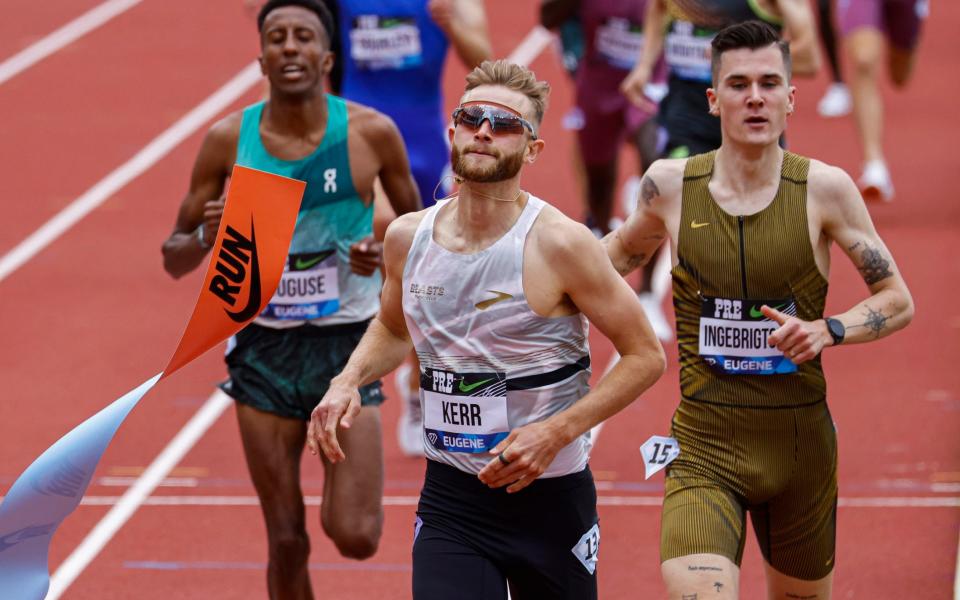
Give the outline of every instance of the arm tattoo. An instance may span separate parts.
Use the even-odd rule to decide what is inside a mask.
[[[879,338],[883,329],[885,329],[888,321],[890,317],[884,315],[882,311],[878,311],[866,306],[866,317],[864,323],[851,326],[851,328],[860,327],[866,328],[873,332],[875,339]]]
[[[867,316],[865,321],[861,326],[866,327],[874,333],[876,339],[880,337],[881,332],[886,326],[887,320],[890,318],[886,316],[880,311],[876,311],[867,306]]]
[[[710,566],[688,565],[688,571],[712,571],[721,572],[724,570],[719,567]]]
[[[641,253],[634,255],[628,256],[624,262],[620,265],[618,265],[618,272],[622,275],[626,275],[645,263],[647,258],[646,254]]]
[[[866,244],[861,255],[862,263],[858,268],[866,283],[869,285],[876,283],[893,275],[890,269],[890,261],[886,259],[879,249],[870,247]]]
[[[647,206],[650,206],[653,198],[660,195],[660,192],[654,180],[649,176],[643,176],[641,183],[641,198]]]
[[[682,594],[682,600],[697,600],[698,598],[698,594],[696,593],[692,593],[694,594]]]

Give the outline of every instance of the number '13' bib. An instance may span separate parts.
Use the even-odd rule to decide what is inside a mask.
[[[424,402],[424,427],[427,440],[436,449],[448,452],[473,453],[488,452],[509,434],[507,411],[506,382],[505,373],[495,372],[462,373],[425,368],[421,371],[421,386]]]
[[[768,346],[767,339],[779,326],[776,322],[769,320],[762,313],[759,307],[766,305],[791,316],[796,316],[797,311],[794,299],[778,300],[752,300],[703,297],[701,307],[701,315],[699,327],[699,354],[712,368],[728,374],[742,374],[765,375],[794,373],[798,368],[776,348]]]

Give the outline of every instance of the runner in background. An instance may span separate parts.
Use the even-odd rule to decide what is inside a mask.
[[[331,14],[316,0],[269,0],[258,13],[262,70],[269,81],[269,97],[214,123],[203,142],[173,231],[163,246],[164,268],[178,278],[200,266],[217,232],[222,211],[224,182],[235,164],[307,181],[284,275],[268,308],[230,340],[226,357],[229,379],[222,387],[234,400],[247,466],[259,499],[267,532],[267,585],[270,598],[312,598],[308,564],[310,545],[299,473],[310,412],[326,391],[331,377],[341,370],[379,306],[381,249],[372,236],[374,180],[379,177],[399,214],[421,208],[399,131],[389,118],[369,108],[326,93],[325,80],[333,62],[328,43],[334,28]],[[362,560],[376,552],[382,530],[383,453],[379,406],[384,398],[379,380],[359,389],[363,406],[344,442],[354,448],[350,464],[324,463],[324,484],[320,520],[326,533],[343,556]]]
[[[444,64],[451,48],[466,68],[473,68],[492,55],[483,0],[332,0],[338,2],[340,35],[343,46],[342,61],[344,67],[343,96],[369,105],[392,117],[400,129],[411,161],[411,168],[425,206],[432,206],[435,198],[447,195],[453,182],[449,174],[449,149],[446,138],[448,120],[442,90]],[[410,375],[419,369],[412,353],[410,363],[400,367],[396,374],[396,386],[403,409],[397,425],[397,442],[406,456],[422,456],[422,421],[419,409],[419,378]],[[376,200],[375,230],[380,236],[394,216],[379,191]]]
[[[883,101],[879,85],[885,55],[890,79],[897,88],[904,88],[912,75],[922,24],[928,13],[928,0],[838,0],[837,7],[838,19],[851,71],[849,78],[853,99],[853,110],[863,151],[864,165],[857,183],[866,200],[893,201],[895,191],[883,151]]]
[[[618,158],[625,141],[637,151],[639,176],[660,155],[662,139],[653,108],[634,106],[620,91],[620,85],[636,63],[643,44],[643,26],[647,0],[549,0],[541,5],[541,23],[550,28],[558,28],[571,20],[576,20],[582,27],[583,52],[575,74],[576,108],[581,120],[577,133],[578,155],[584,167],[583,192],[587,209],[586,223],[598,237],[602,237],[623,222],[614,216],[614,202],[618,171]],[[660,303],[650,292],[654,260],[643,268],[638,297],[659,339],[666,341],[672,340],[672,330],[663,313]],[[661,60],[648,87],[647,94],[658,95],[650,90],[656,85],[663,86],[665,72]],[[625,194],[635,198],[640,188],[629,180],[625,187]],[[631,178],[638,183],[640,178]]]
[[[826,54],[828,66],[830,70],[831,83],[817,105],[818,112],[821,116],[830,118],[843,116],[851,112],[852,100],[848,86],[844,83],[839,57],[838,46],[839,38],[835,24],[836,17],[834,0],[815,0],[817,5],[819,35]]]

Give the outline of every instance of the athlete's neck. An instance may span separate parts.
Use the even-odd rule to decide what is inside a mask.
[[[455,211],[451,216],[452,232],[469,244],[472,242],[483,243],[500,237],[508,231],[516,221],[526,204],[528,196],[520,189],[518,176],[509,180],[491,183],[462,182],[454,205]]]
[[[327,122],[327,98],[321,89],[317,94],[291,96],[283,94],[271,88],[270,97],[264,108],[264,122],[272,131],[293,137],[308,137],[312,134],[324,130]]]
[[[713,180],[725,188],[736,192],[747,193],[767,186],[779,180],[784,151],[776,144],[764,146],[753,146],[729,144],[722,144],[715,157]]]

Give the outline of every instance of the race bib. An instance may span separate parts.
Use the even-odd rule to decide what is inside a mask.
[[[654,474],[663,469],[679,456],[680,449],[678,441],[671,437],[657,436],[651,436],[640,448],[640,452],[644,462],[645,470],[645,479],[649,479]]]
[[[350,32],[351,56],[358,68],[365,70],[406,69],[420,66],[423,61],[420,32],[413,17],[388,17],[376,15],[361,15],[354,18],[353,27]]]
[[[576,557],[587,571],[592,575],[595,573],[597,564],[600,539],[600,530],[598,524],[594,524],[579,540],[578,542],[571,550]]]
[[[797,311],[794,299],[778,300],[750,300],[704,297],[701,304],[701,314],[699,330],[699,354],[712,368],[728,374],[742,374],[765,375],[794,373],[798,368],[775,347],[770,347],[767,342],[769,335],[780,327],[777,323],[768,319],[762,314],[760,307],[765,304],[791,316],[796,316]]]
[[[436,449],[448,452],[475,453],[488,452],[509,434],[507,411],[506,378],[505,373],[491,372],[460,373],[435,369],[424,368],[421,373],[421,386],[424,402],[424,424],[426,439]]]
[[[261,316],[283,320],[310,320],[330,315],[339,311],[338,268],[337,255],[335,249],[318,252],[290,254],[277,290],[270,302],[263,312]]]
[[[633,23],[627,19],[612,17],[597,28],[595,38],[595,45],[598,55],[604,59],[608,64],[617,68],[627,70],[632,69],[638,59],[643,43],[642,26]]]
[[[712,81],[711,60],[711,42],[716,32],[695,29],[692,23],[681,21],[674,21],[665,38],[664,45],[664,58],[672,74],[682,79],[708,83]]]

